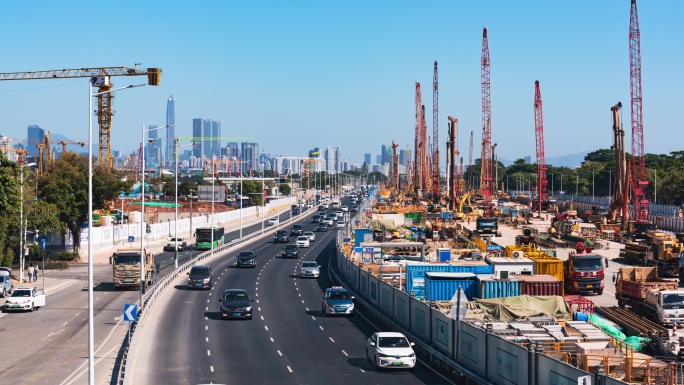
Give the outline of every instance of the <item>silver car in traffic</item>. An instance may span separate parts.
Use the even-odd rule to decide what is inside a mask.
[[[320,265],[315,261],[303,261],[300,266],[299,275],[302,278],[309,278],[307,277],[315,278],[319,278],[320,274]]]

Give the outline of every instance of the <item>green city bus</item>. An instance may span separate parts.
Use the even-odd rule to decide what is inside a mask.
[[[201,250],[207,250],[218,247],[224,244],[224,227],[205,227],[201,228],[196,228],[196,249]],[[213,248],[212,245],[212,238],[213,240]]]

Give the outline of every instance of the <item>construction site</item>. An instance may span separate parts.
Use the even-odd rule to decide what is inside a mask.
[[[432,135],[427,132],[427,117],[420,83],[415,83],[415,129],[414,156],[406,175],[399,175],[398,144],[392,141],[392,161],[387,183],[362,189],[369,203],[344,251],[350,263],[401,293],[455,319],[454,308],[468,309],[456,317],[463,324],[553,358],[593,376],[599,374],[614,381],[597,383],[664,384],[684,384],[684,341],[676,330],[684,320],[684,289],[680,288],[681,261],[684,255],[682,223],[669,230],[656,226],[649,212],[642,112],[640,35],[636,0],[632,0],[629,25],[631,112],[631,156],[627,156],[624,131],[619,113],[623,103],[605,107],[612,115],[613,153],[617,171],[610,176],[611,202],[605,213],[592,206],[550,196],[547,178],[541,86],[534,80],[534,97],[529,106],[533,109],[537,176],[534,191],[523,200],[515,200],[504,189],[497,173],[497,144],[493,139],[490,81],[490,59],[487,29],[483,27],[481,59],[482,133],[479,145],[475,144],[471,130],[467,168],[457,146],[458,117],[447,117],[446,174],[440,174],[439,96],[438,63],[434,61]],[[473,157],[479,157],[479,182],[473,183]],[[451,353],[458,362],[459,353]]]

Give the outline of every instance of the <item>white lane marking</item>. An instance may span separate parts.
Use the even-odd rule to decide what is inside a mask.
[[[207,299],[207,303],[211,302],[209,301],[211,300]]]
[[[210,370],[213,374],[214,370],[214,367],[212,366],[210,366]]]
[[[264,326],[265,330],[269,331],[268,330],[268,327],[266,326]]]
[[[208,357],[209,356],[211,355],[210,350],[207,350]]]
[[[62,325],[62,326],[66,326],[68,324],[68,320],[66,323],[65,321]]]
[[[259,303],[259,300],[257,298],[256,302]]]
[[[277,350],[277,352],[281,357],[282,355],[282,354],[280,350]]]
[[[305,303],[305,301],[303,300],[300,302]]]
[[[260,307],[258,307],[258,311],[261,311]]]
[[[298,296],[301,297],[301,293],[298,293]]]
[[[344,355],[348,357],[349,355],[343,350],[341,350]]]
[[[208,307],[207,308],[206,306],[205,311],[208,311]]]
[[[295,289],[298,291],[298,288]]]
[[[100,298],[98,297],[94,300],[98,301]]]
[[[315,320],[317,319],[313,316],[310,317],[314,320]],[[307,311],[308,311],[308,310],[307,309]]]
[[[363,373],[365,373],[365,371],[361,368],[358,369]]]
[[[294,371],[289,367],[291,366],[287,366],[288,371],[291,373]]]
[[[205,325],[205,330],[208,330],[208,325]]]
[[[209,295],[210,297],[212,294],[212,292],[210,292]]]
[[[271,336],[270,338],[271,342],[274,342],[274,340]]]
[[[263,322],[264,318],[263,316],[262,316],[260,316]]]
[[[258,290],[258,287],[256,287],[256,290]]]
[[[208,316],[205,316],[205,320],[208,320]],[[207,309],[208,311],[208,306]]]
[[[331,342],[335,343],[333,342],[335,342],[333,338],[331,337],[328,338],[332,341]]]
[[[208,337],[205,337],[205,342],[208,342]]]
[[[256,293],[255,296],[258,296],[258,293]]]
[[[608,291],[604,290],[604,292],[612,296],[615,294]]]
[[[80,313],[76,313],[75,315],[74,313],[74,317],[78,316]]]
[[[319,325],[320,330],[322,330],[323,332],[324,328],[323,327]]]

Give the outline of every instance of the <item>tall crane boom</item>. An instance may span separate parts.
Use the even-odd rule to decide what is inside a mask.
[[[471,131],[470,138],[469,149],[469,153],[468,174],[468,189],[472,189],[473,188],[472,183],[472,177],[473,155],[473,150],[474,146],[473,131]]]
[[[542,107],[542,99],[539,85],[539,81],[535,81],[534,113],[535,121],[536,152],[537,162],[537,190],[538,196],[537,205],[538,215],[541,216],[542,204],[545,204],[548,200],[548,184],[546,176],[546,169],[544,139],[543,114]]]
[[[433,90],[433,120],[432,151],[433,160],[432,190],[433,199],[436,203],[440,200],[439,193],[439,152],[438,129],[438,123],[439,119],[438,114],[438,87],[438,64],[436,60],[434,63]]]
[[[481,79],[482,101],[482,145],[481,168],[481,188],[484,198],[484,211],[485,217],[490,217],[492,208],[491,206],[493,189],[492,186],[492,167],[491,160],[492,156],[491,147],[491,105],[490,82],[490,56],[488,46],[488,40],[487,29],[483,28],[481,64]]]
[[[123,67],[100,67],[98,68],[87,68],[20,72],[0,73],[0,81],[7,80],[34,80],[80,78],[102,78],[104,81],[97,83],[98,91],[98,109],[99,137],[99,164],[104,165],[110,168],[113,166],[113,159],[111,156],[110,135],[111,121],[113,113],[112,106],[112,94],[111,96],[112,85],[109,81],[109,77],[114,76],[148,76],[148,85],[158,86],[162,70],[158,68],[148,68],[145,70],[135,68]]]
[[[645,175],[645,161],[643,128],[642,111],[642,95],[640,41],[640,33],[637,9],[636,0],[631,0],[629,40],[630,60],[631,117],[632,117],[632,152],[633,194],[635,210],[635,218],[638,223],[648,223],[649,208],[649,204],[646,194],[648,182]]]
[[[419,196],[422,186],[422,182],[421,178],[422,174],[422,157],[420,151],[421,147],[422,127],[422,99],[420,83],[416,81],[415,86],[415,115],[416,119],[415,134],[414,175],[414,192],[416,196]]]
[[[447,197],[452,209],[457,198],[461,193],[459,190],[458,170],[457,159],[458,152],[457,147],[457,127],[458,119],[448,115],[448,131],[447,152],[446,156],[447,162],[447,173],[446,177],[447,187]]]

